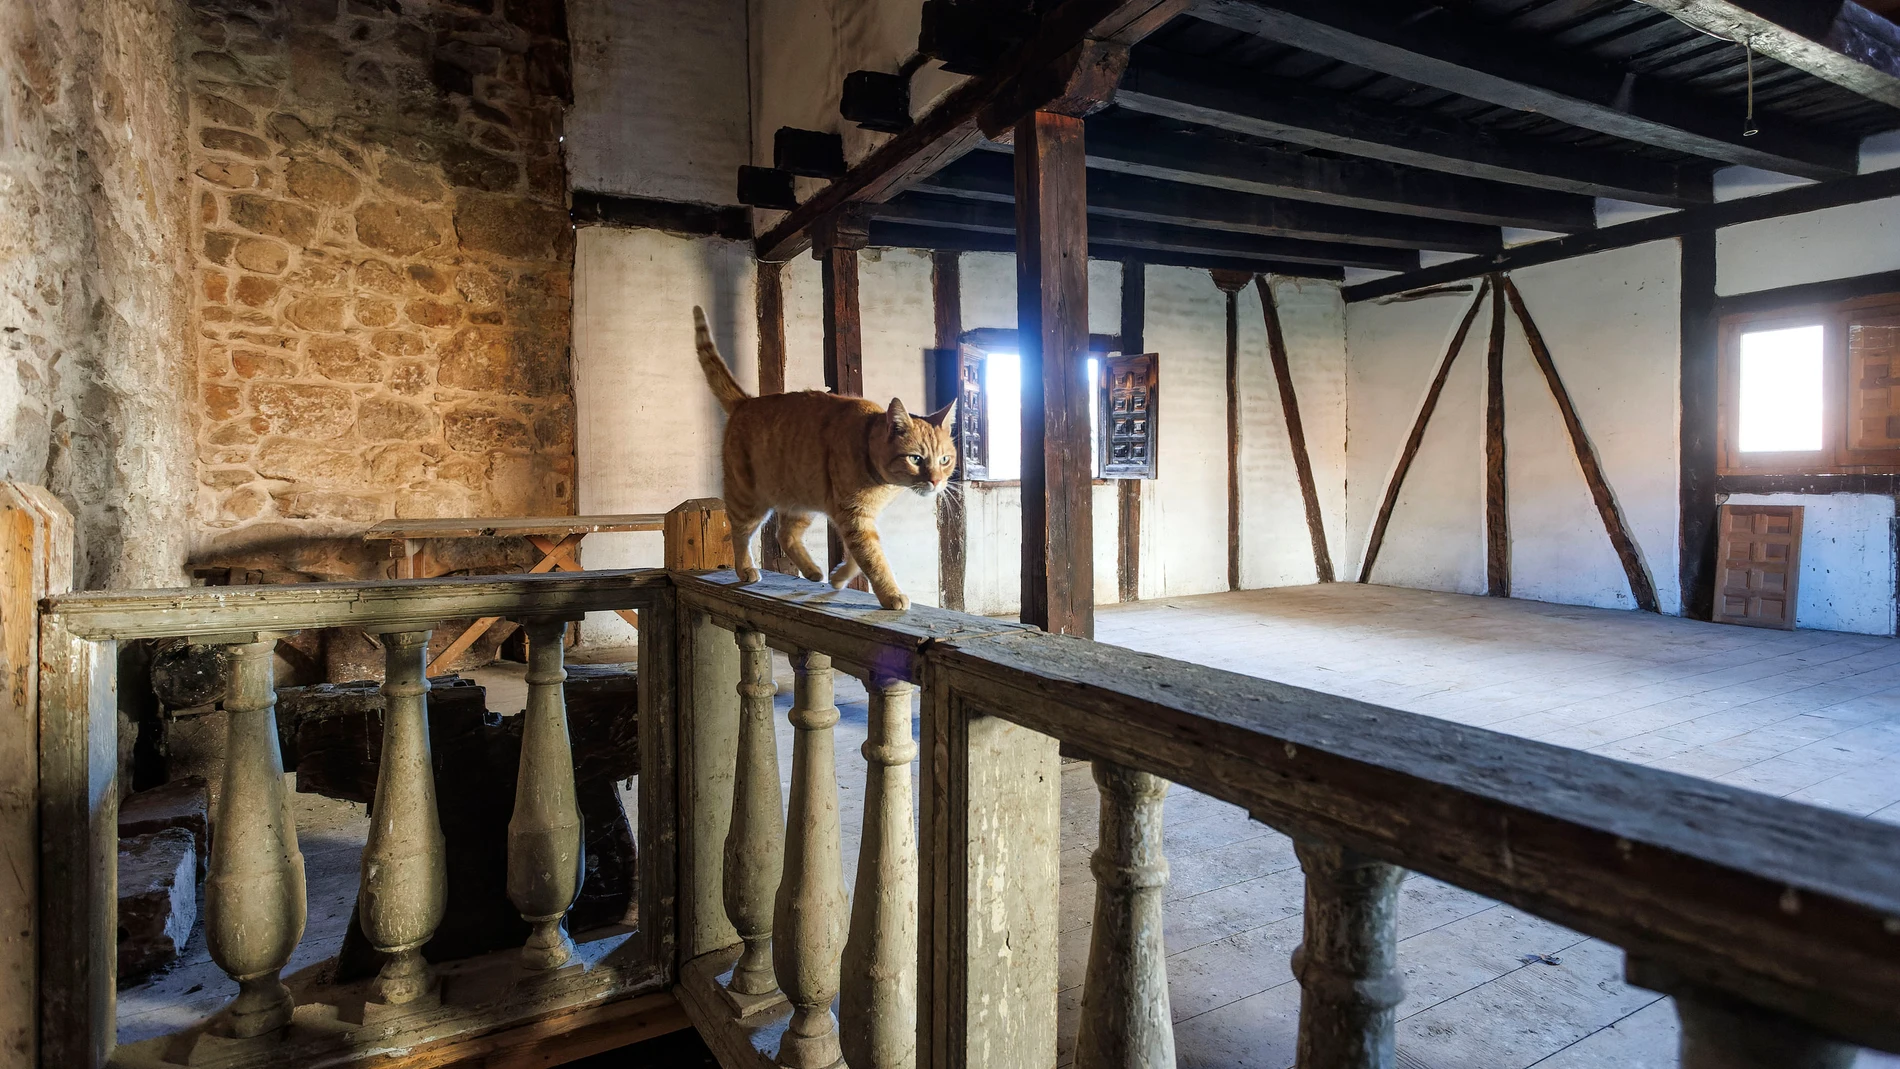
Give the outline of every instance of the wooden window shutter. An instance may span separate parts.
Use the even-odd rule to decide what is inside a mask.
[[[1719,560],[1713,619],[1717,622],[1789,630],[1795,627],[1803,511],[1801,506],[1763,505],[1722,505],[1719,515]]]
[[[984,352],[969,345],[965,345],[954,351],[957,363],[956,381],[957,385],[956,438],[959,453],[958,478],[965,480],[984,480],[988,478],[988,413],[983,388]]]
[[[1889,459],[1852,455],[1878,452],[1900,457],[1900,315],[1856,318],[1848,326],[1848,370],[1846,426],[1846,443],[1850,456],[1842,458],[1852,464]]]
[[[1152,479],[1157,477],[1157,450],[1158,356],[1151,353],[1105,357],[1103,361],[1099,402],[1101,406],[1100,465],[1102,477]]]

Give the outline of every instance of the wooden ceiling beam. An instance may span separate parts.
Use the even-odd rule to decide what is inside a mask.
[[[1502,249],[1502,235],[1497,227],[1403,216],[1270,197],[1142,177],[1090,171],[1085,184],[1089,216],[1201,227],[1262,236],[1345,242],[1389,248],[1487,254]],[[916,184],[915,190],[1002,204],[1013,203],[1012,165],[1009,157],[993,153],[973,153]]]
[[[1738,42],[1746,40],[1755,51],[1844,88],[1895,107],[1900,107],[1900,26],[1887,17],[1850,0],[1638,0],[1707,33]]]
[[[1666,207],[1686,207],[1712,200],[1711,168],[1681,166],[1618,153],[1603,153],[1497,132],[1418,110],[1356,99],[1200,59],[1139,48],[1115,98],[1117,108],[1388,163],[1578,195],[1607,197]]]
[[[1546,115],[1581,128],[1729,164],[1746,165],[1817,180],[1848,176],[1858,169],[1858,140],[1803,127],[1799,122],[1759,114],[1760,133],[1745,137],[1742,102],[1709,98],[1607,62],[1545,45],[1530,36],[1503,33],[1440,9],[1421,19],[1415,6],[1387,0],[1196,0],[1191,13],[1198,18],[1374,71],[1515,110]]]
[[[1369,160],[1318,156],[1241,142],[1217,132],[1177,130],[1112,109],[1089,119],[1085,149],[1092,169],[1340,207],[1493,226],[1509,226],[1569,233],[1591,228],[1596,224],[1593,198]]]
[[[1275,237],[1116,218],[1090,218],[1090,240],[1125,248],[1368,268],[1378,270],[1415,270],[1420,262],[1417,251],[1354,245],[1339,242]],[[875,219],[1007,235],[1015,233],[1016,212],[1007,205],[910,192],[872,209]]]
[[[1156,265],[1204,269],[1229,269],[1336,281],[1343,280],[1343,269],[1336,266],[1295,263],[1283,260],[1137,249],[1091,240],[1088,249],[1091,259],[1121,261],[1134,260]],[[1015,253],[1014,235],[990,232],[877,220],[872,220],[869,243],[876,247],[925,249],[952,252],[990,252]]]
[[[1132,45],[1185,9],[1190,0],[1066,0],[1040,19],[1036,37],[1012,49],[995,71],[964,83],[901,134],[897,134],[802,204],[755,241],[755,253],[760,260],[785,261],[809,246],[811,227],[851,204],[886,200],[916,179],[963,155],[983,139],[978,120],[997,122],[1000,102],[1030,109],[1065,87],[1049,81],[1048,73],[1090,40]]]

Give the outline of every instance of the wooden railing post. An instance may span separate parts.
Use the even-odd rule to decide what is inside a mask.
[[[359,910],[359,925],[372,946],[388,956],[370,989],[374,1002],[404,1005],[432,994],[435,982],[421,951],[443,917],[446,901],[446,872],[444,840],[439,821],[428,731],[424,662],[429,635],[427,630],[382,631],[386,657],[384,736],[370,831],[363,855]]]
[[[275,710],[274,667],[275,634],[258,634],[249,641],[229,646],[230,688],[224,703],[227,720],[227,749],[206,887],[206,939],[212,959],[239,984],[239,993],[226,1011],[225,1025],[231,1035],[242,1038],[259,1036],[289,1025],[295,1004],[280,975],[303,934],[306,918],[305,873],[284,781]]]
[[[1097,890],[1075,1059],[1076,1069],[1165,1069],[1176,1064],[1163,939],[1163,894],[1170,871],[1163,852],[1163,804],[1169,784],[1157,776],[1098,760],[1092,768],[1100,792],[1099,845],[1090,862]]]
[[[532,929],[522,949],[522,963],[534,972],[556,968],[568,962],[574,946],[561,925],[581,890],[584,850],[564,696],[564,642],[567,620],[541,617],[525,620],[529,662],[525,678],[528,688],[514,808],[508,828],[507,887],[510,900]]]
[[[875,677],[870,681],[868,735],[861,749],[867,763],[861,848],[852,902],[850,931],[844,951],[840,1012],[843,1053],[851,1069],[912,1069],[917,1063],[917,863],[910,767],[919,750],[911,734],[911,684],[900,679]]]
[[[668,570],[701,571],[733,567],[734,561],[729,520],[722,500],[718,498],[700,498],[682,502],[667,513],[663,525],[663,564]]]
[[[1402,983],[1397,969],[1396,928],[1398,893],[1405,870],[1331,843],[1296,839],[1296,852],[1305,874],[1304,941],[1292,954],[1292,970],[1302,987],[1297,1063],[1298,1069],[1386,1069],[1395,1063],[1395,1010],[1402,1000]]]
[[[795,697],[790,716],[795,733],[784,868],[775,904],[773,958],[775,973],[794,1010],[778,1052],[777,1064],[792,1069],[827,1069],[842,1062],[841,1047],[830,1005],[838,993],[846,907],[842,875],[839,812],[832,730],[840,715],[834,703],[831,657],[805,650],[793,658]]]
[[[1631,984],[1671,994],[1680,1023],[1679,1060],[1680,1069],[1851,1069],[1859,1055],[1855,1047],[1823,1035],[1807,1025],[1771,1010],[1751,1004],[1718,990],[1693,983],[1668,966],[1632,955],[1626,961],[1626,977]]]
[[[773,967],[773,910],[780,883],[785,845],[785,823],[781,800],[771,655],[761,632],[740,627],[735,634],[740,653],[740,679],[737,687],[741,711],[734,769],[732,819],[724,843],[723,900],[728,917],[745,945],[732,971],[726,990],[741,1016],[783,1001]]]

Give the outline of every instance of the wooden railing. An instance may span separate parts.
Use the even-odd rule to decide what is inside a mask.
[[[1094,922],[1075,1055],[1085,1069],[1173,1064],[1160,910],[1167,873],[1160,811],[1170,782],[1234,803],[1294,838],[1306,877],[1299,1059],[1306,1069],[1391,1066],[1399,986],[1394,909],[1401,872],[1410,869],[1485,894],[1627,949],[1631,980],[1677,996],[1686,1066],[1846,1066],[1855,1044],[1900,1051],[1900,829],[1736,789],[1262,680],[927,607],[886,613],[868,596],[774,575],[745,587],[731,575],[660,571],[79,595],[50,600],[42,619],[42,1066],[335,1065],[465,1038],[671,986],[724,1066],[1041,1069],[1055,1063],[1060,741],[1094,756],[1101,801]],[[207,894],[210,945],[241,991],[225,1013],[178,1036],[112,1050],[112,843],[116,725],[108,650],[117,639],[181,635],[226,646],[234,670],[226,776]],[[268,658],[274,633],[342,624],[381,632],[388,659],[386,738],[359,903],[364,934],[389,957],[378,978],[354,989],[288,990],[278,977],[302,929],[302,865],[278,773]],[[533,933],[520,953],[432,967],[415,952],[442,916],[442,873],[427,749],[423,638],[434,621],[493,615],[527,623],[533,664],[507,887]],[[583,611],[640,610],[640,933],[575,948],[559,923],[573,896],[577,833],[561,701],[561,626]],[[855,888],[843,886],[834,673],[863,679],[869,698],[864,814]],[[793,669],[791,784],[781,797],[771,650]],[[912,692],[921,691],[921,748],[910,737]]]

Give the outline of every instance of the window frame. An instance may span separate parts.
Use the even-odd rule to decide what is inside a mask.
[[[949,362],[946,370],[938,371],[939,381],[954,383],[959,407],[956,422],[958,462],[954,477],[960,482],[980,487],[1020,487],[1021,478],[991,478],[988,469],[992,428],[985,379],[987,361],[992,352],[1018,353],[1016,330],[1006,328],[977,328],[964,331],[955,350],[932,350],[938,360]],[[1123,354],[1117,349],[1100,349],[1101,343],[1119,344],[1119,337],[1092,334],[1088,357],[1097,360],[1099,369],[1090,411],[1101,422],[1091,453],[1091,484],[1099,486],[1127,479],[1153,479],[1158,477],[1158,460],[1150,462],[1155,471],[1148,474],[1105,474],[1108,431],[1109,361],[1125,357],[1147,357],[1150,361],[1150,388],[1158,401],[1158,356],[1154,354]],[[965,448],[965,428],[975,428],[980,449],[972,451]],[[1151,458],[1158,450],[1158,435],[1153,435],[1150,445]],[[980,399],[981,404],[969,404],[972,397]],[[973,374],[975,387],[966,386]]]
[[[1869,320],[1900,317],[1900,293],[1885,293],[1847,300],[1737,313],[1720,318],[1717,396],[1718,476],[1900,474],[1900,450],[1859,450],[1849,446],[1850,361],[1849,340],[1853,325]],[[1815,325],[1823,327],[1822,378],[1822,446],[1812,451],[1745,452],[1739,448],[1740,342],[1743,333]]]

